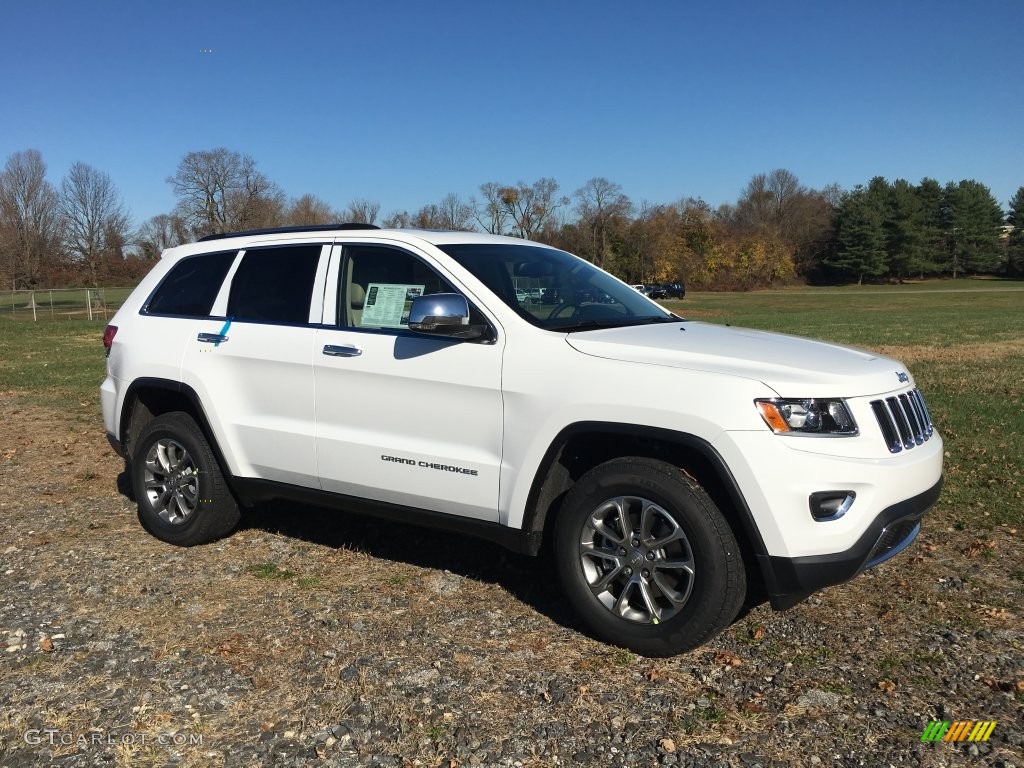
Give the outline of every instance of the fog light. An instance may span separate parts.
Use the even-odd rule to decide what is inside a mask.
[[[836,520],[842,517],[851,507],[857,495],[854,491],[826,491],[813,493],[809,496],[809,506],[812,517],[818,522]]]

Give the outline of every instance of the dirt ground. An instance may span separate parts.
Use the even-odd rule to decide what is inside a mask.
[[[1010,526],[958,531],[942,504],[927,517],[922,535],[908,553],[781,614],[757,606],[707,647],[673,659],[648,660],[588,638],[559,596],[551,566],[478,541],[294,505],[271,505],[255,510],[232,537],[212,545],[184,550],[160,543],[142,531],[133,504],[116,489],[122,463],[109,449],[100,428],[0,393],[0,521],[0,766],[297,765],[465,766],[651,765],[808,766],[1024,766],[1024,620],[1024,551],[1020,532]],[[997,721],[985,743],[922,743],[921,734],[931,720]]]

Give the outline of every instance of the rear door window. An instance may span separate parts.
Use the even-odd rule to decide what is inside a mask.
[[[295,324],[308,324],[312,294],[322,248],[320,244],[274,247],[247,250],[233,277],[227,307],[227,315],[237,321]]]

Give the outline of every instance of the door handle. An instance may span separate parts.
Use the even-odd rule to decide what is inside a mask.
[[[357,347],[349,345],[325,345],[322,351],[324,355],[346,357],[354,357],[362,354],[362,350]]]
[[[226,335],[218,333],[204,333],[198,333],[197,339],[199,342],[206,343],[211,343],[218,344],[222,342],[226,342],[228,338]]]

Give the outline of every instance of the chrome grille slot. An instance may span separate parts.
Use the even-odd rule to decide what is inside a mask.
[[[934,434],[934,427],[931,418],[920,391],[916,388],[906,393],[870,402],[872,408],[890,452],[897,453],[905,449],[910,449],[927,441]]]

